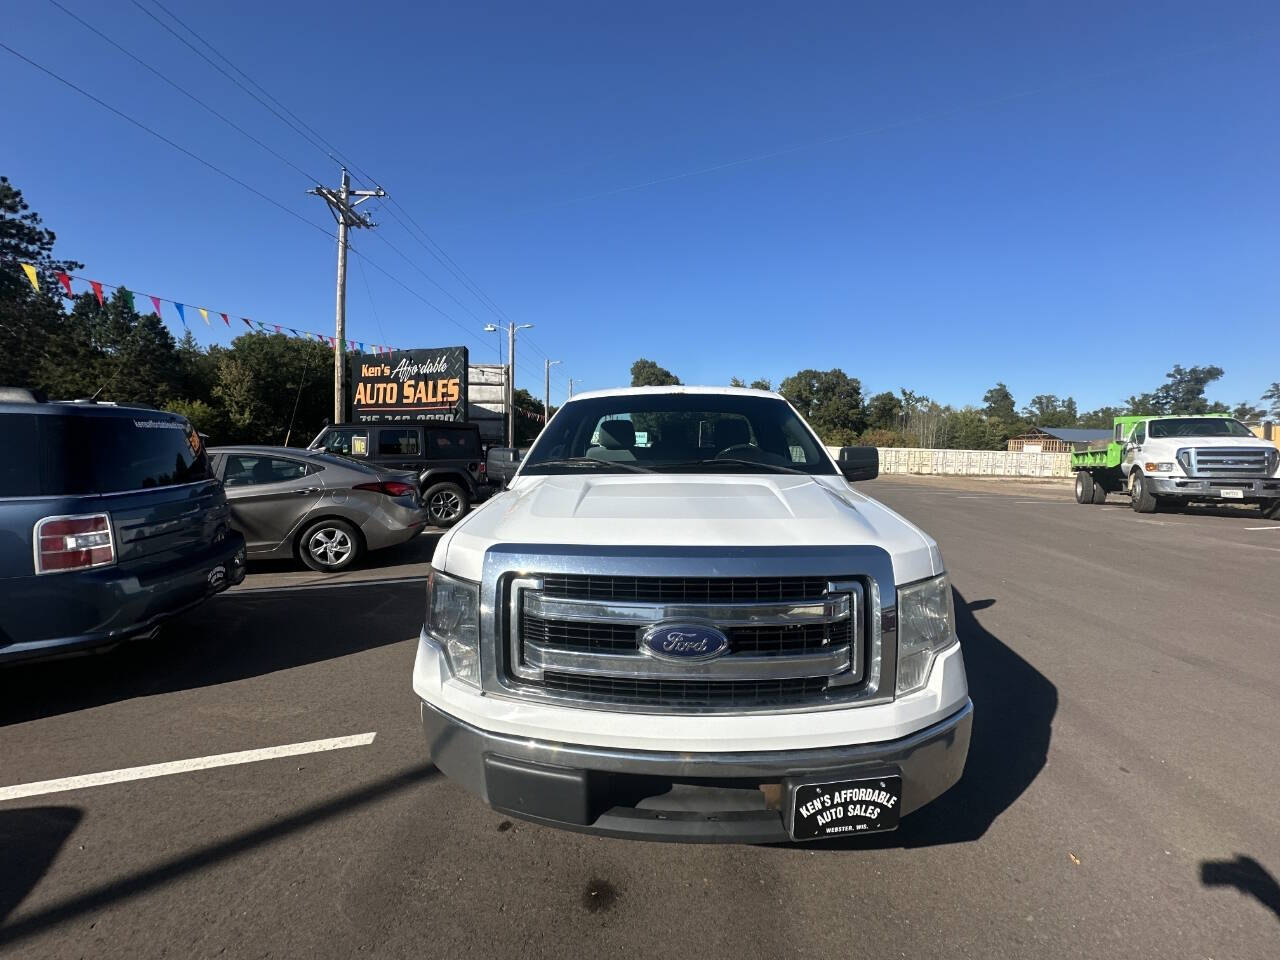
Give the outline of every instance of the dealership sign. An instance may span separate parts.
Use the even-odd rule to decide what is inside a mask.
[[[403,350],[371,357],[357,356],[351,358],[352,418],[358,422],[383,421],[407,421],[433,419],[466,420],[468,352],[466,347]]]

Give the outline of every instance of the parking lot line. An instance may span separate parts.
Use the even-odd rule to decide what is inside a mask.
[[[1268,526],[1246,527],[1245,530],[1252,531],[1257,531],[1280,530],[1280,524],[1274,524]]]
[[[360,734],[153,764],[77,776],[0,787],[0,801],[10,800],[207,769],[347,748],[372,744],[377,732]]]

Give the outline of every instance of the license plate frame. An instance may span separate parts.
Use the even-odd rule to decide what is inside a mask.
[[[1242,500],[1244,496],[1244,491],[1237,488],[1224,488],[1220,490],[1220,495],[1225,499],[1229,499]]]
[[[787,790],[786,825],[788,834],[794,842],[852,837],[893,831],[899,826],[902,797],[902,776],[895,771],[872,775],[849,774],[789,781]]]

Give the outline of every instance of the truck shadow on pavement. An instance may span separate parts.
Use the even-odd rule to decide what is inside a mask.
[[[1058,701],[1057,686],[978,623],[972,612],[993,606],[997,601],[985,599],[967,603],[959,591],[954,591],[955,610],[974,711],[969,754],[962,780],[937,800],[904,818],[897,831],[876,836],[797,845],[794,849],[858,850],[872,848],[912,848],[973,841],[982,837],[998,817],[1020,797],[1044,767]]]
[[[129,699],[238,680],[348,655],[403,641],[418,634],[423,617],[421,584],[368,584],[330,592],[323,589],[278,593],[224,593],[166,624],[157,638],[126,643],[106,653],[11,666],[0,670],[0,727]]]
[[[1200,864],[1200,883],[1206,887],[1231,887],[1243,894],[1250,896],[1268,909],[1280,920],[1280,882],[1254,858],[1238,854],[1234,860],[1204,861]]]
[[[430,762],[416,765],[278,819],[270,819],[259,826],[178,855],[150,867],[105,882],[41,908],[10,923],[2,924],[8,912],[0,912],[0,947],[32,937],[49,928],[133,898],[261,846],[351,812],[418,785],[438,775]],[[24,858],[31,866],[10,876],[8,867],[0,873],[0,903],[5,911],[12,911],[36,884],[82,816],[78,809],[53,807],[0,812],[1,818],[20,814],[20,819],[9,821],[0,818],[0,832],[7,860],[17,850],[20,863]],[[46,827],[41,831],[31,828],[43,821]],[[43,813],[43,818],[30,816]]]
[[[50,867],[65,843],[84,817],[80,808],[65,806],[42,806],[20,809],[0,810],[0,850],[4,851],[4,867],[0,871],[0,926],[6,920]]]

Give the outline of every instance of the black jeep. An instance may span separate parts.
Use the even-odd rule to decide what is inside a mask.
[[[426,421],[414,423],[373,423],[329,425],[308,446],[389,469],[411,470],[418,474],[419,486],[432,524],[448,528],[463,517],[473,504],[486,499],[494,490],[487,477],[479,430],[477,424],[446,421]]]

